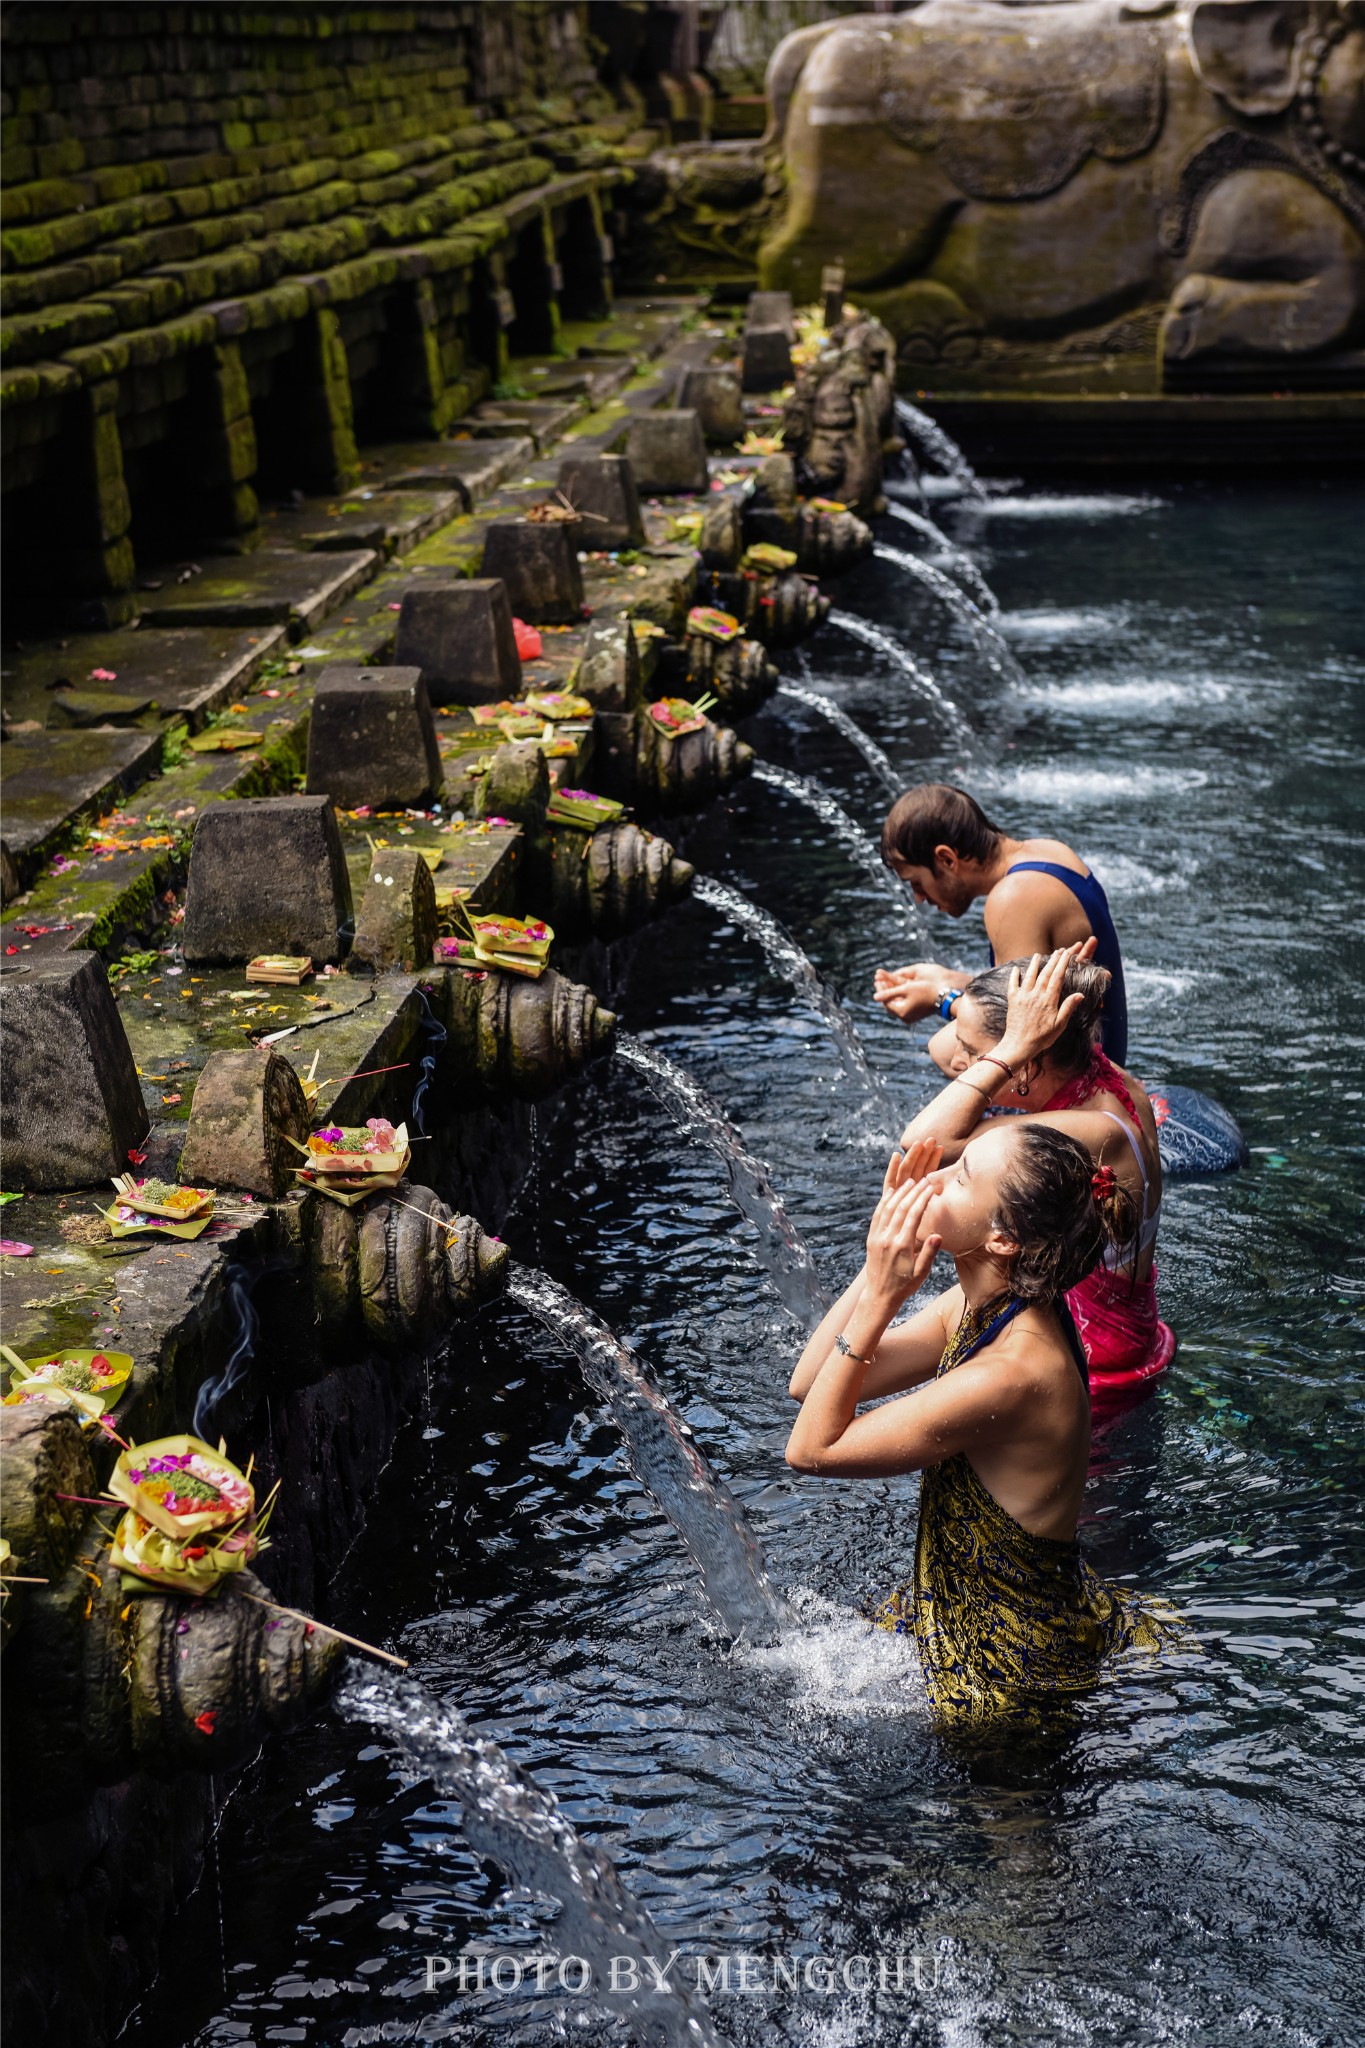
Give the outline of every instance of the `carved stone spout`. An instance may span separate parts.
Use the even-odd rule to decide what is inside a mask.
[[[694,871],[666,841],[627,821],[587,834],[567,826],[557,826],[549,836],[548,890],[552,920],[560,933],[591,932],[608,939],[630,931],[660,914],[689,891]]]
[[[731,718],[741,717],[755,710],[777,688],[777,671],[760,643],[745,638],[719,643],[702,634],[690,633],[685,640],[689,693],[697,698],[708,692],[718,699],[724,716]]]
[[[852,512],[798,497],[795,464],[790,455],[775,455],[764,461],[758,470],[754,492],[743,513],[746,543],[769,542],[796,552],[798,569],[809,574],[838,574],[872,552],[873,538],[870,528]]]
[[[191,1600],[168,1593],[126,1591],[106,1551],[77,1561],[63,1576],[36,1592],[6,1657],[7,1740],[19,1743],[26,1767],[12,1777],[18,1821],[48,1816],[82,1802],[94,1786],[117,1782],[138,1766],[164,1774],[184,1767],[215,1772],[241,1764],[267,1732],[288,1729],[321,1703],[337,1673],[342,1645],[319,1625],[270,1611],[268,1590],[252,1572],[241,1572],[212,1599]]]
[[[719,605],[741,620],[750,639],[772,649],[797,645],[815,631],[829,613],[830,602],[809,579],[794,571],[778,574],[744,571],[732,574],[719,574],[713,579]]]
[[[406,1348],[446,1327],[452,1315],[494,1294],[500,1286],[507,1257],[505,1246],[485,1234],[475,1219],[455,1214],[430,1189],[403,1180],[392,1198],[380,1193],[353,1209],[317,1195],[301,1226],[315,1302],[321,1322],[331,1333],[361,1335],[384,1348]]]
[[[478,976],[457,969],[450,974],[451,1036],[462,1071],[491,1093],[534,1099],[556,1090],[578,1069],[609,1050],[616,1022],[614,1014],[600,1006],[591,991],[549,968],[537,981],[493,970]]]

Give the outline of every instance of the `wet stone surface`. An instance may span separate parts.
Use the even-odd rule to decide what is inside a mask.
[[[375,490],[367,486],[320,504],[316,501],[298,508],[269,510],[262,521],[266,547],[284,546],[313,551],[373,549],[387,557],[400,556],[467,509],[463,490],[437,489]]]
[[[459,491],[470,509],[533,458],[536,444],[527,436],[513,435],[489,441],[483,438],[415,444],[388,448],[384,452],[383,473],[385,489],[396,491],[429,490]]]
[[[143,619],[156,626],[191,625],[285,626],[297,639],[347,594],[367,581],[380,561],[373,549],[353,552],[292,553],[264,550],[250,556],[204,563],[200,574],[153,595],[143,609]]]

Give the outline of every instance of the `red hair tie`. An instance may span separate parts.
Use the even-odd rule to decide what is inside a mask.
[[[1093,1172],[1091,1184],[1093,1196],[1097,1202],[1112,1197],[1115,1192],[1117,1183],[1114,1171],[1110,1166],[1101,1166]]]

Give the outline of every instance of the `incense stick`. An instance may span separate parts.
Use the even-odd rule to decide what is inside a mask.
[[[239,1586],[236,1590],[240,1597],[318,1629],[368,1654],[382,1659],[404,1670],[409,1668],[408,1660],[378,1648],[298,1610],[265,1599]]]

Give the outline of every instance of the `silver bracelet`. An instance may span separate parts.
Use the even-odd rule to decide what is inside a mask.
[[[841,1354],[867,1366],[872,1364],[873,1358],[856,1352],[852,1349],[843,1333],[838,1333],[835,1338],[835,1346]]]

